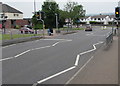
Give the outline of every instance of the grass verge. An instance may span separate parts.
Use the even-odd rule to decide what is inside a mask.
[[[19,38],[29,37],[36,36],[42,36],[42,34],[11,34],[13,35],[7,34],[0,34],[0,40],[7,40]]]

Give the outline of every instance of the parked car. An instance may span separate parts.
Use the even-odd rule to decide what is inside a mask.
[[[86,25],[85,31],[92,31],[92,27],[91,24],[87,24],[89,25]]]
[[[18,31],[21,31],[21,33],[30,34],[28,33],[33,34],[34,32],[34,31],[31,26],[27,25],[23,25],[25,26],[23,27]]]

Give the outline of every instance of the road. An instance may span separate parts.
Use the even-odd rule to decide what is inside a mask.
[[[81,68],[82,69],[91,59],[92,61],[92,56],[94,56],[94,54],[103,44],[107,35],[111,30],[110,28],[105,30],[102,30],[101,27],[94,27],[92,32],[79,31],[79,32],[73,34],[63,35],[58,36],[53,38],[47,39],[42,39],[34,41],[16,44],[10,46],[6,46],[2,48],[2,59],[0,60],[2,63],[2,73],[3,84],[49,84],[63,84],[67,83],[70,78]]]

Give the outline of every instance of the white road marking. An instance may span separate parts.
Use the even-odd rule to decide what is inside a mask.
[[[66,41],[61,41],[64,42],[73,41],[71,40],[64,40]]]
[[[51,76],[37,82],[39,84],[43,83],[44,82],[57,76],[67,72],[77,67],[78,65],[79,59],[81,54],[82,55],[86,53],[88,53],[94,50],[96,50],[96,45],[103,43],[104,42],[99,42],[95,44],[93,44],[94,49],[92,49],[88,51],[82,53],[81,52],[79,56],[79,54],[78,54],[74,65],[76,65],[65,70]],[[70,83],[70,81],[74,79],[74,76],[75,78],[77,74],[90,62],[93,58],[93,55],[80,69],[73,77],[68,80],[66,84]],[[37,84],[35,86],[38,84],[34,83]]]
[[[43,40],[58,40],[56,41],[61,40],[68,40],[66,39],[40,39]]]
[[[47,48],[52,47],[50,46],[46,46],[42,47],[31,49],[32,50],[37,50]]]
[[[79,33],[73,33],[75,35]]]
[[[53,47],[57,45],[57,44],[61,42],[57,42],[52,45]]]
[[[93,33],[89,33],[85,35],[88,35],[86,36],[93,35]]]
[[[73,75],[74,76],[70,78],[65,84],[69,84],[81,71],[82,70],[83,70],[88,63],[92,60],[94,56],[92,56],[80,69]]]
[[[37,42],[41,40],[35,40],[37,41],[33,41],[33,42]]]
[[[103,37],[107,35],[91,35],[94,36],[99,36]]]
[[[13,57],[8,57],[10,58],[0,59],[0,62],[11,59],[15,58]]]
[[[39,84],[44,82],[50,79],[60,75],[69,71],[75,68],[77,66],[72,66],[74,67],[71,67],[65,70],[55,74],[44,79],[37,82]]]
[[[13,57],[9,57],[4,59],[0,59],[0,63],[2,61],[8,60],[19,57],[20,56],[24,54],[29,52],[30,51],[32,50],[27,50]]]
[[[77,66],[79,61],[80,55],[77,55],[75,63],[75,66]]]
[[[56,46],[58,43],[59,43],[61,42],[57,42],[55,43],[54,44],[50,46],[46,46],[37,48],[27,50],[13,57],[9,57],[4,59],[0,59],[0,62],[3,61],[11,59],[16,58],[25,54],[31,51],[36,50],[47,48]],[[61,39],[51,39],[54,40],[63,40],[65,41],[60,41],[63,42],[71,41],[73,40]],[[5,46],[7,47],[12,46],[17,44],[12,44],[14,45]],[[50,39],[45,39],[48,40]],[[35,40],[38,41],[40,40]],[[45,40],[44,38],[43,40]]]
[[[31,49],[27,50],[13,57],[15,57],[16,58],[20,56],[29,52],[30,51],[32,50],[29,50]]]
[[[11,45],[10,45],[2,47],[3,48],[5,48],[16,45],[17,44],[13,44]]]
[[[41,40],[53,40],[60,41],[65,40],[66,41],[70,41],[67,39],[40,39],[40,40],[32,41],[30,42],[37,42]],[[10,45],[2,47],[3,48],[11,47],[12,46],[16,45],[18,44],[14,44]],[[17,43],[20,44],[24,44],[22,43]]]
[[[81,55],[91,52],[96,50],[96,45],[103,43],[104,42],[98,42],[100,43],[93,44],[93,49],[80,53],[80,55]]]

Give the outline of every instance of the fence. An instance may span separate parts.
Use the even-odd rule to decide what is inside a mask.
[[[113,40],[113,33],[111,31],[106,38],[106,46],[109,46],[110,42],[111,44]]]

